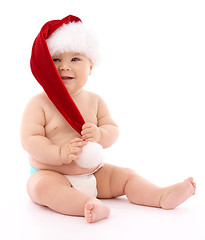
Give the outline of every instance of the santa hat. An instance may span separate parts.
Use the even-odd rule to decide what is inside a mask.
[[[64,52],[74,52],[82,54],[86,56],[91,60],[94,65],[97,65],[99,59],[98,46],[94,33],[92,33],[90,29],[89,29],[81,22],[71,22],[68,24],[64,24],[59,28],[47,39],[46,40],[51,56],[54,57]]]
[[[53,20],[46,23],[42,28],[40,32],[37,36],[35,40],[33,45],[30,63],[31,69],[34,76],[43,88],[46,93],[58,110],[64,117],[71,126],[80,134],[82,129],[82,126],[85,122],[81,114],[70,95],[65,86],[57,70],[53,61],[52,56],[66,51],[71,52],[76,52],[85,55],[95,64],[97,63],[98,55],[96,40],[93,36],[83,24],[79,18],[71,15],[70,15],[60,20]]]

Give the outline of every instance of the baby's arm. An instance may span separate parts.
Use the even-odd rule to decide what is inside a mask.
[[[97,142],[103,146],[103,148],[105,148],[109,147],[115,142],[118,137],[119,133],[118,127],[114,121],[112,119],[107,106],[103,100],[99,97],[98,105],[97,120],[97,127],[95,124],[91,123],[86,123],[83,125],[81,135],[82,133],[82,139],[88,141],[92,141]]]
[[[51,142],[46,136],[45,128],[44,127],[46,124],[45,114],[44,110],[42,106],[42,101],[39,97],[34,97],[28,104],[24,112],[21,127],[21,138],[22,144],[25,150],[36,160],[43,163],[51,165],[59,166],[63,164],[69,164],[73,160],[77,160],[76,153],[80,152],[82,147],[86,144],[79,138],[73,140],[66,144],[62,146],[57,145]]]

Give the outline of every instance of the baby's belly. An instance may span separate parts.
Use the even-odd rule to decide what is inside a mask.
[[[77,165],[74,161],[69,164],[64,164],[60,166],[54,166],[45,164],[38,161],[30,157],[29,156],[29,161],[31,165],[37,169],[42,170],[49,170],[58,172],[65,175],[77,175],[86,174],[94,172],[97,168],[98,166],[94,168],[88,169],[82,168]]]

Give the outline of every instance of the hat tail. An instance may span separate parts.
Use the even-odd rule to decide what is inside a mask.
[[[85,122],[80,112],[69,93],[64,84],[56,68],[47,46],[46,39],[58,28],[64,23],[68,23],[71,21],[82,21],[78,18],[70,15],[65,18],[61,20],[57,20],[51,21],[45,24],[36,38],[33,45],[31,59],[30,64],[32,72],[34,76],[43,88],[46,93],[50,99],[69,124],[81,135],[82,127]]]

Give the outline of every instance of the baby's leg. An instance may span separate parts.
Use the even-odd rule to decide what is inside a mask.
[[[109,208],[106,206],[99,200],[91,196],[85,194],[71,187],[71,185],[67,178],[57,172],[41,170],[33,174],[30,178],[28,182],[27,187],[28,193],[31,199],[36,203],[40,205],[46,206],[55,211],[66,215],[79,216],[84,216],[88,222],[94,222],[100,220],[109,216]]]
[[[98,170],[95,174],[97,180],[98,194],[98,198],[112,198],[120,196],[126,195],[130,202],[141,205],[159,207],[159,201],[161,197],[162,191],[159,187],[155,185],[138,175],[131,169],[114,166],[109,164],[105,164],[102,168]]]
[[[195,191],[195,184],[192,178],[190,178],[181,183],[169,187],[163,188],[159,187],[148,181],[137,174],[133,170],[127,169],[106,164],[95,174],[98,184],[98,198],[107,198],[121,196],[125,194],[128,197],[129,201],[135,204],[156,207],[161,207],[165,209],[171,209],[176,207],[193,195]]]

